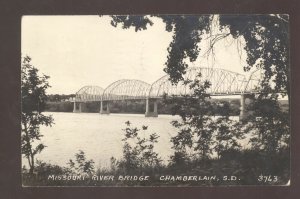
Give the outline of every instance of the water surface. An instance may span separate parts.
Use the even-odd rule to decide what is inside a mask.
[[[180,116],[160,115],[156,118],[150,117],[146,117],[142,114],[118,114],[102,115],[98,113],[73,113],[51,112],[47,112],[44,114],[53,116],[55,124],[51,127],[41,126],[41,133],[44,135],[41,140],[47,147],[42,152],[36,156],[36,158],[45,162],[62,166],[66,166],[69,159],[74,159],[76,153],[80,150],[84,151],[88,159],[93,159],[96,165],[94,166],[102,168],[110,166],[110,158],[114,157],[118,159],[122,157],[123,140],[125,132],[121,130],[126,128],[125,121],[130,121],[132,127],[142,128],[142,124],[149,127],[146,131],[140,131],[139,136],[148,138],[151,133],[156,133],[160,136],[158,139],[158,143],[155,143],[155,151],[158,152],[164,163],[167,163],[170,157],[173,153],[172,144],[169,139],[177,134],[178,130],[169,123],[173,120],[178,120]],[[247,145],[248,139],[241,141],[244,147]],[[27,165],[27,160],[23,158],[23,165]],[[238,120],[238,116],[232,118]]]
[[[159,115],[158,118],[146,117],[142,114],[119,114],[101,115],[98,113],[73,113],[51,112],[47,112],[46,115],[52,115],[55,123],[52,127],[41,127],[41,133],[45,136],[40,140],[47,146],[42,152],[35,157],[38,159],[50,163],[65,166],[69,159],[74,159],[74,155],[79,149],[84,151],[88,159],[93,159],[98,167],[108,167],[112,156],[118,159],[118,158],[122,157],[122,150],[124,134],[122,130],[126,127],[125,122],[130,121],[132,127],[137,127],[141,129],[142,124],[148,126],[147,131],[141,131],[141,138],[155,132],[160,136],[157,143],[155,145],[155,151],[159,152],[162,159],[166,161],[172,153],[170,138],[174,135],[176,135],[177,129],[172,126],[170,122],[179,117],[167,115]],[[25,166],[27,161],[23,159]]]

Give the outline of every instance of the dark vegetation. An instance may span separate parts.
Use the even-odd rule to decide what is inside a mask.
[[[110,104],[110,113],[130,113],[145,114],[145,100],[125,100],[123,101],[112,101],[108,104]],[[228,103],[230,107],[229,112],[230,115],[239,115],[240,109],[240,99],[227,99],[221,98],[223,99],[210,99],[215,113],[222,114],[222,112],[218,113],[218,104]],[[52,112],[73,112],[73,102],[65,101],[59,101],[55,102],[49,101],[46,104],[45,111]],[[99,113],[100,109],[100,102],[88,102],[82,104],[82,112]],[[171,109],[173,105],[167,104],[162,100],[158,100],[158,108],[159,106],[158,113],[161,114],[170,114],[172,113]]]
[[[127,100],[125,101],[114,101],[110,102],[110,113],[122,113],[145,114],[145,100]],[[228,98],[223,98],[221,99],[209,99],[212,103],[213,112],[217,115],[222,115],[218,108],[218,104],[222,104],[229,103],[229,115],[234,116],[238,116],[240,112],[240,99]],[[47,101],[45,109],[46,112],[73,112],[73,102],[65,101]],[[90,102],[82,104],[82,112],[93,113],[99,113],[100,109],[100,102]],[[166,104],[162,100],[158,101],[158,108],[159,106],[158,113],[161,114],[172,114],[171,109],[172,105]],[[287,100],[279,100],[279,104],[282,109],[287,112],[289,107]]]
[[[48,102],[60,102],[70,100],[68,99],[73,98],[77,95],[73,94],[66,95],[64,94],[49,94],[51,95],[47,95]]]

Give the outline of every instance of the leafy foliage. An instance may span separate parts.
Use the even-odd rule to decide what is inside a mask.
[[[51,126],[53,123],[53,118],[50,116],[46,116],[41,113],[45,108],[47,96],[46,95],[46,89],[50,87],[48,80],[49,76],[44,75],[40,76],[38,74],[38,70],[30,64],[31,58],[27,56],[22,59],[21,81],[22,103],[22,110],[21,121],[22,125],[21,144],[21,148],[22,152],[28,160],[30,168],[30,173],[33,173],[34,165],[35,160],[34,159],[35,155],[41,152],[45,147],[45,145],[41,143],[36,145],[35,141],[38,141],[43,136],[40,132],[40,125]]]
[[[253,137],[250,140],[251,143],[254,149],[263,151],[268,154],[275,154],[280,151],[289,148],[290,143],[290,120],[289,113],[281,109],[277,99],[279,95],[273,95],[266,97],[261,97],[253,103],[252,108],[256,113],[249,119],[249,125],[247,130],[251,132]]]
[[[218,106],[218,112],[223,114],[215,120],[211,101],[207,100],[210,96],[205,91],[211,86],[208,81],[201,82],[201,74],[199,74],[195,80],[187,80],[183,83],[190,87],[194,91],[192,95],[184,95],[179,98],[176,96],[170,96],[172,97],[165,96],[165,103],[173,104],[173,114],[177,114],[181,117],[181,121],[173,121],[172,124],[179,129],[178,134],[171,139],[172,142],[176,151],[174,155],[171,158],[173,162],[181,162],[180,164],[189,159],[191,160],[196,159],[209,159],[215,151],[219,157],[225,151],[232,149],[238,149],[241,147],[237,140],[243,138],[242,133],[239,129],[239,123],[230,119],[229,116],[229,112],[230,108],[228,103],[220,104]]]
[[[68,164],[71,171],[76,174],[90,174],[94,173],[94,161],[92,160],[86,160],[86,156],[84,152],[81,150],[79,150],[79,152],[75,154],[75,160],[74,162],[71,158],[68,163]]]
[[[166,67],[164,69],[165,72],[170,75],[170,80],[174,83],[178,83],[178,81],[183,80],[182,74],[185,74],[185,71],[188,66],[185,59],[189,58],[190,62],[194,62],[197,58],[199,54],[200,49],[198,45],[201,40],[201,36],[204,32],[209,30],[209,23],[211,19],[209,15],[197,16],[190,15],[186,16],[180,15],[171,16],[165,15],[161,15],[162,20],[166,23],[166,30],[169,32],[174,32],[173,39],[168,48],[168,58],[166,64],[165,62]]]
[[[244,66],[244,70],[248,71],[253,67],[263,69],[264,73],[264,79],[262,82],[262,87],[265,93],[276,92],[289,92],[289,25],[289,20],[288,15],[279,15],[228,15],[220,15],[220,29],[229,28],[231,35],[236,38],[239,37],[243,37],[246,43],[244,48],[247,54],[247,61],[248,65]],[[270,86],[272,81],[275,86],[274,87]]]
[[[223,155],[227,153],[228,151],[239,150],[241,149],[241,143],[240,145],[239,141],[244,138],[244,131],[241,130],[241,125],[239,122],[232,120],[227,116],[220,116],[215,122],[215,130],[214,134],[215,142],[214,150],[217,154],[218,159],[219,158]]]
[[[206,81],[202,84],[200,84],[200,80],[201,74],[193,82],[189,81],[186,81],[183,83],[189,85],[191,89],[195,89],[193,95],[184,95],[180,98],[173,96],[169,99],[165,96],[166,103],[173,104],[173,114],[178,114],[181,118],[183,122],[173,121],[172,124],[176,127],[180,129],[177,135],[171,139],[174,145],[174,149],[182,153],[187,153],[188,148],[198,152],[197,156],[198,155],[202,158],[208,158],[212,151],[211,145],[213,144],[212,135],[213,129],[208,127],[212,121],[211,116],[211,104],[206,98],[210,97],[206,93],[206,89],[210,87],[210,83]]]
[[[154,144],[158,142],[159,136],[155,133],[153,133],[148,136],[141,136],[141,130],[145,133],[148,127],[146,126],[142,126],[142,129],[138,129],[137,127],[133,128],[132,129],[131,124],[128,120],[126,123],[126,128],[122,130],[125,132],[125,137],[121,140],[124,141],[123,150],[123,157],[118,163],[118,167],[126,172],[130,173],[134,171],[150,168],[159,167],[161,160],[157,152],[154,151]]]
[[[135,31],[146,30],[148,24],[152,26],[153,24],[153,22],[148,18],[150,17],[138,15],[132,16],[124,16],[126,15],[120,16],[114,15],[110,17],[112,17],[111,24],[112,26],[117,27],[118,24],[121,23],[122,23],[122,27],[123,29],[127,29],[131,27],[135,27]]]

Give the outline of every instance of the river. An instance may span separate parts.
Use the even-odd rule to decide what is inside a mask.
[[[155,133],[159,135],[158,141],[155,145],[154,150],[159,153],[160,156],[164,163],[168,162],[169,158],[173,153],[172,144],[169,139],[177,134],[178,129],[172,126],[170,122],[173,120],[178,120],[180,116],[160,115],[156,118],[150,117],[146,117],[142,114],[118,114],[102,115],[98,113],[76,113],[54,112],[46,112],[45,115],[52,115],[54,119],[54,124],[50,127],[41,126],[40,132],[44,135],[41,139],[41,142],[47,146],[41,153],[36,155],[36,158],[45,162],[62,166],[67,166],[68,161],[75,158],[75,154],[80,150],[85,152],[87,159],[93,159],[95,163],[96,168],[108,168],[110,165],[110,158],[114,157],[118,159],[122,157],[122,150],[124,142],[121,140],[125,137],[123,129],[126,128],[126,121],[131,121],[131,127],[137,127],[141,129],[143,124],[149,128],[145,131],[140,131],[140,137],[148,137],[150,134]],[[22,158],[23,163],[21,164],[28,166],[26,158]],[[246,145],[246,140],[242,141],[244,146]],[[234,119],[238,119],[238,117],[233,117]]]
[[[40,132],[44,135],[41,139],[41,142],[47,146],[40,154],[36,155],[36,158],[45,162],[62,166],[65,166],[69,159],[74,159],[76,153],[80,150],[85,152],[87,159],[94,159],[96,167],[109,167],[111,157],[119,158],[122,157],[122,150],[124,134],[122,130],[126,127],[125,122],[130,121],[132,127],[137,127],[141,129],[142,125],[148,126],[147,131],[141,131],[141,137],[146,136],[152,133],[156,133],[160,136],[157,143],[155,145],[155,151],[159,153],[162,159],[166,162],[172,153],[170,138],[176,134],[177,129],[172,126],[170,122],[179,117],[168,115],[159,115],[158,118],[146,117],[142,114],[119,114],[101,115],[98,113],[74,113],[52,112],[47,112],[44,114],[53,116],[55,124],[51,127],[41,126]],[[27,165],[27,161],[23,157],[23,165]]]

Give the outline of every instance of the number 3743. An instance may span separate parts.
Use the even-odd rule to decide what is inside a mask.
[[[278,180],[278,176],[266,175],[260,175],[257,180],[260,182],[277,182]]]

